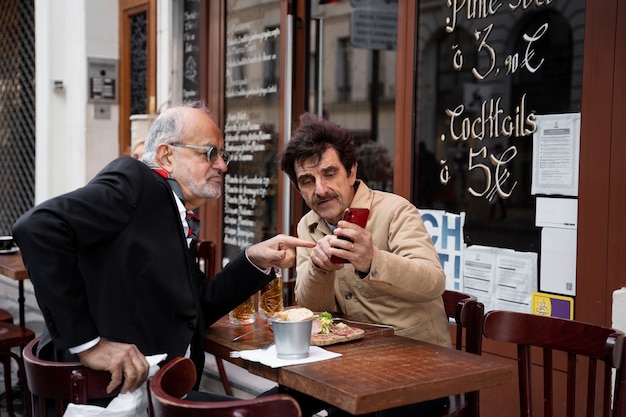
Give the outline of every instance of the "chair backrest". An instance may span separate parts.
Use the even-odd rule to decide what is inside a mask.
[[[211,241],[205,240],[195,240],[194,243],[199,265],[201,260],[204,265],[203,269],[205,273],[206,277],[210,279],[214,277],[217,272],[216,251],[217,251],[215,243]]]
[[[69,402],[83,404],[96,400],[115,397],[119,392],[119,388],[110,393],[106,393],[106,388],[111,379],[111,373],[104,371],[98,371],[85,367],[78,362],[56,362],[44,360],[37,357],[36,350],[40,338],[35,338],[24,347],[23,356],[27,385],[32,399],[33,415],[46,416],[51,409],[55,410],[54,415],[61,416]]]
[[[624,357],[626,353],[624,333],[614,329],[578,321],[507,311],[491,311],[485,315],[483,332],[486,338],[517,345],[520,401],[520,416],[530,417],[543,406],[543,415],[547,417],[555,415],[576,416],[583,415],[587,416],[622,417],[626,415],[626,379],[624,369]],[[532,390],[531,364],[541,363],[540,359],[531,357],[531,347],[542,351],[543,371],[543,397],[538,401],[532,401],[532,394],[542,390]],[[617,369],[614,389],[612,389],[612,370]],[[559,361],[566,358],[566,365],[561,366]],[[566,374],[561,370],[555,371],[554,367],[566,369]],[[612,406],[611,395],[616,395]],[[566,383],[562,382],[566,376]]]
[[[456,336],[454,344],[457,350],[462,350],[462,346],[465,345],[465,350],[470,353],[481,354],[482,350],[482,325],[484,314],[484,305],[477,301],[476,297],[464,293],[451,290],[446,290],[443,295],[444,306],[447,315],[450,319],[454,319],[456,324]],[[462,337],[465,332],[465,338]]]
[[[202,402],[180,399],[191,390],[196,379],[195,367],[192,361],[186,358],[179,357],[170,361],[157,371],[150,381],[150,398],[154,417],[200,417],[204,416],[221,417],[267,417],[271,416],[292,417],[297,417],[301,416],[300,408],[295,400],[287,395],[279,394],[251,399],[216,402]]]
[[[443,295],[444,307],[448,318],[454,320],[456,325],[456,336],[453,344],[457,350],[462,350],[464,345],[466,352],[480,355],[482,351],[482,323],[484,315],[484,305],[477,301],[476,297],[461,292],[450,290],[446,290]],[[475,391],[450,397],[448,407],[435,417],[451,416],[460,417],[478,417],[480,414],[480,398],[479,391]]]

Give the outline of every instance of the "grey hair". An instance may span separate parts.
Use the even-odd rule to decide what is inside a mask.
[[[146,138],[144,146],[146,150],[141,160],[145,163],[153,163],[156,157],[156,150],[159,145],[163,143],[174,143],[178,142],[182,139],[184,126],[181,108],[191,108],[200,110],[213,118],[206,105],[200,101],[191,101],[175,107],[170,108],[159,115],[152,125]]]

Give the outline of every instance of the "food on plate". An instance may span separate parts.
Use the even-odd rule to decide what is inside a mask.
[[[358,339],[364,336],[364,330],[359,328],[351,327],[340,321],[333,320],[332,315],[326,311],[314,317],[311,333],[311,345],[323,346]]]
[[[306,308],[291,308],[293,309],[288,309],[277,313],[278,320],[283,321],[301,321],[310,319],[314,317],[314,315],[312,311]]]
[[[335,324],[333,320],[332,315],[328,312],[324,312],[317,316],[315,322],[319,323],[319,327],[318,331],[314,333],[326,334],[331,333],[331,327]]]
[[[339,320],[333,319],[332,315],[328,312],[324,312],[316,316],[312,311],[307,308],[290,308],[279,312],[272,319],[276,321],[300,321],[312,319],[311,340],[311,344],[315,346],[324,346],[362,338],[365,332],[362,328],[351,327]]]

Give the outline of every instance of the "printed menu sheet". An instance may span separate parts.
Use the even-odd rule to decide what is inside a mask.
[[[578,188],[579,158],[580,136],[580,113],[549,115],[536,116],[537,128],[533,135],[533,155],[532,162],[533,170],[532,177],[531,194],[578,196]]]
[[[492,303],[492,297],[494,293],[496,261],[496,249],[482,246],[470,246],[465,249],[463,270],[464,292],[474,296],[485,305],[485,311],[493,310]]]
[[[464,292],[476,296],[478,300],[485,305],[485,311],[494,310],[505,310],[531,313],[532,293],[537,291],[537,254],[530,252],[519,252],[512,250],[474,245],[466,248],[464,255]]]

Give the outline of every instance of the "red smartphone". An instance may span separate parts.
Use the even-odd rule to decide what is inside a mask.
[[[361,227],[365,228],[369,214],[369,209],[365,208],[347,208],[344,213],[343,220],[352,223],[356,224]],[[331,262],[336,263],[349,263],[348,260],[332,255],[331,258]],[[341,239],[350,240],[344,237],[339,237]]]

